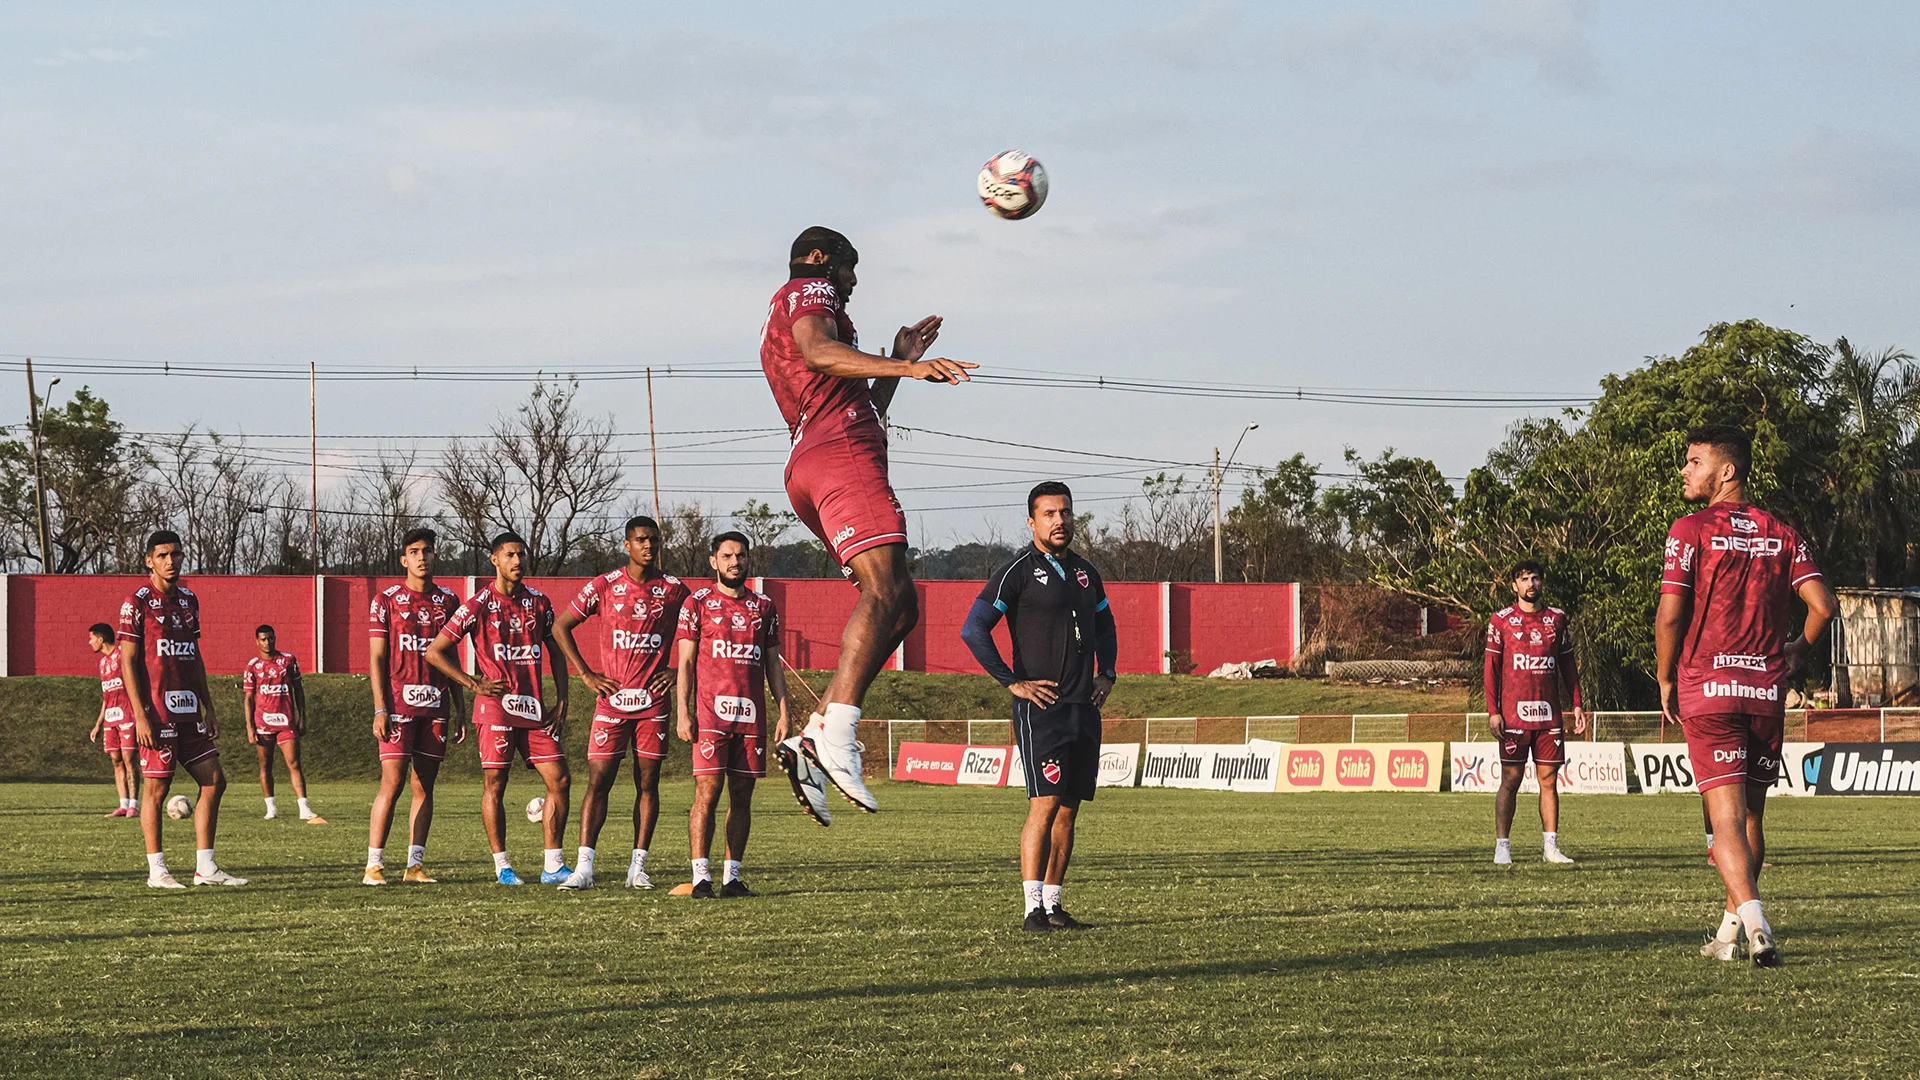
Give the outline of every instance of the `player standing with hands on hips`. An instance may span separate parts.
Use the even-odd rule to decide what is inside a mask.
[[[1062,907],[1062,889],[1072,851],[1078,808],[1095,795],[1101,752],[1101,708],[1114,685],[1118,634],[1100,575],[1089,562],[1069,550],[1074,532],[1071,492],[1064,483],[1045,482],[1032,489],[1027,506],[1032,543],[989,577],[960,634],[980,665],[1013,694],[1013,727],[1024,767],[1029,806],[1020,844],[1026,931],[1087,928]],[[1011,669],[1000,655],[991,630],[1004,614],[1014,651]]]
[[[1585,733],[1586,724],[1567,615],[1563,610],[1541,604],[1545,577],[1540,564],[1528,561],[1517,564],[1509,576],[1517,601],[1493,614],[1487,629],[1483,683],[1491,731],[1500,744],[1502,775],[1496,795],[1496,865],[1511,864],[1509,834],[1530,753],[1537,773],[1545,862],[1572,865],[1573,861],[1558,849],[1558,775],[1566,760],[1560,690],[1563,682],[1571,700],[1575,734]]]
[[[1781,956],[1759,898],[1757,881],[1765,850],[1763,820],[1768,792],[1778,777],[1783,741],[1785,685],[1834,616],[1836,601],[1796,530],[1746,501],[1745,483],[1751,459],[1751,439],[1739,429],[1715,425],[1690,431],[1681,473],[1684,498],[1708,507],[1675,522],[1665,543],[1663,576],[1655,626],[1657,675],[1664,719],[1683,727],[1694,776],[1715,836],[1714,863],[1727,888],[1722,923],[1700,950],[1705,957],[1734,961],[1744,934],[1748,957],[1757,967],[1779,966]],[[1796,593],[1808,608],[1800,635],[1787,639],[1789,601]]]

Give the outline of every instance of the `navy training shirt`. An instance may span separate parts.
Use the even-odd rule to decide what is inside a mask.
[[[1017,680],[1049,680],[1056,683],[1059,703],[1092,703],[1099,622],[1111,620],[1103,582],[1093,565],[1068,549],[1056,557],[1031,544],[989,576],[978,599],[1006,617],[1012,644],[1012,668]]]

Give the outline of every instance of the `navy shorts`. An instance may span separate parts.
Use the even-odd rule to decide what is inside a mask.
[[[1045,709],[1018,697],[1014,701],[1013,732],[1021,753],[1028,797],[1059,797],[1063,802],[1076,803],[1093,799],[1096,791],[1101,752],[1102,729],[1099,708],[1089,703],[1061,704]]]

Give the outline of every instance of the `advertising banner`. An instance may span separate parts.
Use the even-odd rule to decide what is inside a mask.
[[[1492,793],[1498,789],[1501,769],[1497,744],[1490,741],[1458,742],[1449,744],[1449,788],[1455,792]]]
[[[976,746],[970,745],[963,748],[955,783],[962,785],[993,786],[1005,786],[1010,776],[1007,767],[1012,748],[1006,746]]]
[[[898,749],[893,779],[950,785],[957,784],[960,766],[967,747],[956,744],[941,744],[917,742],[902,742]]]
[[[1920,795],[1920,742],[1880,743],[1830,743],[1825,744],[1820,754],[1815,791],[1821,795]]]
[[[1098,786],[1134,787],[1136,782],[1141,747],[1139,743],[1103,744],[1099,767]]]
[[[1372,744],[1288,744],[1281,753],[1277,791],[1439,791],[1447,756],[1447,743],[1376,743]]]
[[[1694,793],[1694,776],[1685,745],[1680,743],[1632,744],[1629,749],[1642,793]],[[1783,744],[1782,761],[1778,779],[1768,795],[1802,796],[1815,794],[1824,748],[1835,745],[1815,742],[1788,742]]]
[[[1564,744],[1567,759],[1556,777],[1558,789],[1563,794],[1623,794],[1628,792],[1626,743],[1573,741]],[[1526,771],[1520,791],[1527,794],[1538,794],[1539,786],[1534,769],[1530,766]]]
[[[1274,790],[1277,763],[1275,750],[1232,744],[1150,744],[1146,746],[1139,784],[1144,787],[1166,787],[1253,792],[1270,792]]]

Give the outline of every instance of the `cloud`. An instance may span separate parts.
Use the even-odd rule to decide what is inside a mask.
[[[122,64],[139,62],[153,56],[153,50],[143,46],[134,48],[93,47],[85,49],[62,48],[50,55],[35,58],[33,62],[41,67],[63,67],[89,63],[110,64]]]

